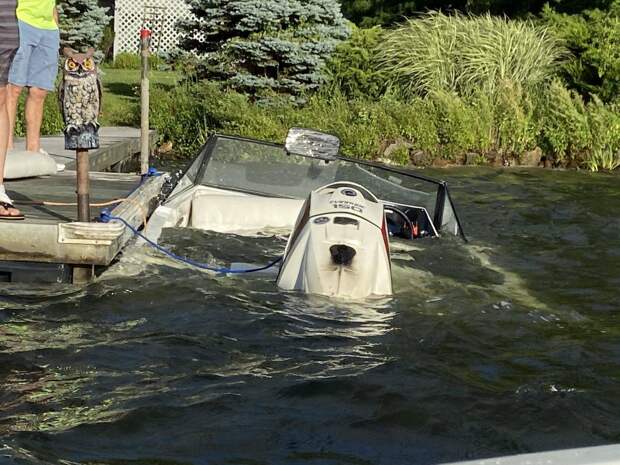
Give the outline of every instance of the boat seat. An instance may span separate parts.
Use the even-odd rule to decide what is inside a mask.
[[[192,200],[190,226],[196,228],[225,233],[239,231],[259,231],[269,229],[283,229],[292,230],[303,205],[304,201],[300,199],[286,199],[265,197],[249,195],[230,195],[206,192],[196,194]]]

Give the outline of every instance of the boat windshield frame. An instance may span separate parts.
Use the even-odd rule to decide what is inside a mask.
[[[436,186],[436,201],[432,218],[435,228],[441,232],[442,219],[446,200],[450,202],[457,227],[456,235],[467,241],[461,222],[455,207],[446,181],[433,178],[416,173],[404,168],[391,166],[372,161],[347,157],[339,154],[331,163],[345,162],[362,167],[366,167],[415,179]],[[229,140],[237,142],[243,142],[276,148],[289,155],[283,144],[230,135],[215,133],[209,137],[197,156],[188,164],[181,177],[186,176],[198,159],[202,158],[201,166],[197,169],[193,183],[222,189],[227,189],[239,192],[244,192],[254,195],[262,195],[272,197],[286,197],[281,195],[255,191],[232,186],[228,187],[200,182],[204,177],[214,152],[217,142],[224,140]],[[294,156],[312,160],[317,159],[306,155],[293,154]],[[382,199],[378,194],[380,200],[390,203],[390,201]]]

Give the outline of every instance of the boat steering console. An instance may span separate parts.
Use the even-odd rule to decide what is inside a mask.
[[[390,236],[408,240],[413,240],[436,235],[435,231],[427,211],[424,208],[401,205],[385,204],[384,208],[386,215],[388,230]]]

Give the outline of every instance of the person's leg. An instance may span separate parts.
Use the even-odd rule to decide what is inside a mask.
[[[26,126],[27,135],[26,140],[26,151],[39,152],[41,145],[40,141],[44,107],[44,103],[48,92],[46,90],[34,87],[31,87],[29,90],[25,108]]]
[[[3,85],[0,89],[0,203],[5,202],[11,204],[10,200],[6,194],[4,187],[4,171],[7,151],[9,132],[9,121],[7,107],[7,87]],[[21,212],[19,210],[0,204],[0,216],[21,216]]]
[[[0,89],[0,185],[2,185],[4,180],[4,169],[6,157],[8,140],[9,126],[7,107],[7,87],[3,85]]]
[[[18,103],[20,95],[24,87],[28,85],[28,71],[31,57],[37,38],[33,32],[33,28],[21,22],[18,22],[19,36],[19,47],[13,58],[8,79],[9,82],[7,100],[8,100],[8,110],[10,130],[9,134],[8,145],[9,149],[15,148],[13,138],[16,124]]]
[[[14,135],[16,123],[18,102],[21,93],[24,87],[17,86],[12,84],[9,84],[6,89],[6,107],[9,127],[8,140],[8,149],[14,149]]]

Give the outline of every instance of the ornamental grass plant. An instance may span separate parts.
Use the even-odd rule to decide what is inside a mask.
[[[528,21],[516,21],[490,15],[470,16],[459,14],[448,15],[434,11],[419,18],[406,20],[402,25],[386,33],[378,52],[378,65],[388,73],[388,82],[407,96],[428,94],[435,91],[453,92],[461,96],[468,96],[480,91],[494,94],[503,83],[510,82],[527,90],[550,80],[554,75],[567,54],[562,42],[545,28]]]

